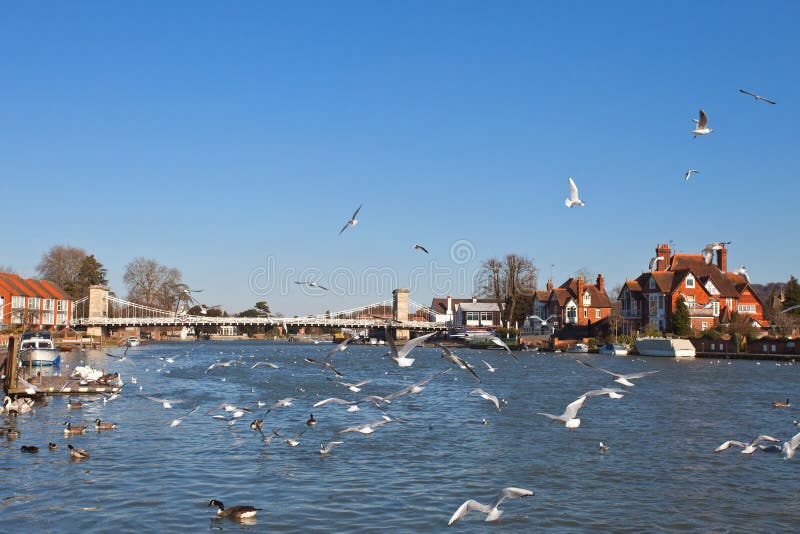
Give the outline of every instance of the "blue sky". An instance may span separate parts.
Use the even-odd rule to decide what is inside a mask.
[[[657,243],[672,241],[679,252],[698,252],[708,241],[730,241],[729,266],[746,265],[754,282],[785,281],[796,272],[800,253],[792,212],[797,199],[798,43],[795,33],[800,8],[796,2],[575,2],[568,5],[539,2],[183,2],[7,2],[1,8],[0,161],[7,223],[0,262],[30,276],[44,251],[58,243],[85,248],[107,266],[112,289],[124,296],[123,269],[132,258],[143,255],[180,269],[187,284],[205,290],[203,299],[235,313],[262,299],[287,315],[337,310],[390,298],[390,281],[412,288],[411,299],[427,305],[434,294],[471,295],[470,278],[482,259],[514,252],[535,258],[542,286],[552,271],[557,284],[581,268],[603,273],[611,287],[644,271]],[[291,283],[306,273],[337,287],[336,292],[305,291]],[[714,134],[693,140],[689,133],[699,108],[707,111]],[[579,184],[585,208],[564,207],[569,175]],[[363,203],[359,226],[336,235],[356,207]],[[779,102],[774,107],[737,93],[745,87]],[[702,171],[686,183],[682,173],[691,167]],[[414,242],[424,243],[431,256],[412,250]],[[450,255],[454,247],[467,254],[456,261]]]

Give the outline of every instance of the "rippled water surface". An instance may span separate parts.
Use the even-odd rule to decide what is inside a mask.
[[[658,370],[657,374],[640,379],[624,399],[590,398],[581,410],[582,426],[572,433],[534,413],[559,413],[586,390],[615,385],[611,376],[577,364],[570,355],[520,353],[520,365],[500,351],[457,350],[482,376],[482,388],[507,401],[499,413],[490,402],[466,394],[479,384],[466,372],[457,368],[430,382],[421,394],[402,396],[384,408],[393,420],[370,435],[334,433],[349,426],[380,420],[384,413],[366,403],[354,414],[335,404],[312,409],[314,402],[333,396],[351,400],[366,395],[385,395],[448,367],[435,348],[416,349],[413,367],[399,369],[382,347],[354,346],[331,360],[347,381],[371,380],[358,395],[331,381],[332,373],[302,360],[305,356],[320,359],[334,346],[253,342],[156,343],[130,350],[135,367],[95,352],[68,355],[61,371],[82,362],[120,372],[126,385],[120,398],[105,403],[97,396],[81,410],[67,410],[64,397],[54,397],[30,414],[3,419],[3,428],[17,427],[22,437],[12,442],[0,436],[0,514],[4,531],[24,532],[244,530],[290,532],[421,532],[445,530],[450,515],[469,497],[487,503],[501,487],[514,486],[535,490],[535,497],[504,501],[501,525],[486,524],[476,511],[457,522],[451,530],[523,532],[535,531],[792,531],[800,520],[800,459],[787,461],[777,454],[742,455],[737,448],[716,454],[713,449],[728,438],[748,441],[763,432],[786,440],[795,433],[796,409],[774,409],[772,401],[800,398],[800,366],[762,362],[582,356],[597,365],[623,372]],[[266,446],[248,424],[276,400],[294,396],[290,407],[276,409],[264,417],[264,429],[292,436],[304,430],[297,448],[275,438]],[[263,509],[251,525],[216,519],[207,502],[214,497],[228,505],[251,504]],[[119,423],[116,430],[64,438],[64,421],[93,426],[94,418]],[[254,409],[233,424],[212,417],[226,412],[212,409],[224,402]],[[70,461],[66,443],[88,450],[89,460]],[[345,442],[323,458],[318,452],[319,444],[335,438]],[[168,410],[145,396],[184,400]],[[169,423],[196,406],[201,408],[173,428]],[[212,363],[234,359],[235,364],[205,372]],[[38,445],[38,455],[20,453],[20,445]],[[259,361],[270,361],[280,368],[250,367]],[[609,453],[599,454],[598,442],[609,444]],[[312,411],[319,424],[305,426]],[[498,369],[489,374],[481,358]],[[60,445],[55,452],[46,447],[51,440]],[[158,357],[177,357],[172,364]]]

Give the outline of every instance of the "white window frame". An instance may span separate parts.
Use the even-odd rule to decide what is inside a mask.
[[[28,297],[28,309],[36,310],[40,309],[41,299],[40,297]]]
[[[600,319],[602,315],[601,310],[598,308],[597,307],[595,315],[596,319]]]
[[[583,313],[584,319],[587,319],[588,317],[588,308],[583,308]]]
[[[756,313],[756,305],[754,304],[738,304],[737,307],[737,312],[740,313],[745,313],[752,314]]]
[[[589,292],[588,291],[584,291],[583,296],[583,306],[587,307],[591,305],[591,296]]]
[[[716,287],[711,280],[708,280],[705,285],[705,289],[711,294],[714,295],[719,295],[720,293],[718,289]]]
[[[685,287],[688,288],[694,288],[695,286],[695,280],[693,276],[689,274],[685,280]]]
[[[715,317],[719,317],[720,313],[720,306],[719,301],[713,301],[713,316]]]
[[[62,299],[57,301],[57,311],[60,312],[66,312],[68,307],[68,301]]]
[[[704,321],[702,322],[701,323],[701,331],[704,331],[708,329],[708,323]]]
[[[53,311],[54,309],[54,299],[48,298],[44,299],[43,300],[43,310],[48,311]]]
[[[25,307],[25,297],[23,296],[12,296],[11,303],[12,309],[20,309]]]

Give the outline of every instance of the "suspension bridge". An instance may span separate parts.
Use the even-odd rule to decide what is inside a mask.
[[[399,331],[423,331],[446,330],[447,324],[435,322],[436,313],[430,308],[408,299],[408,289],[395,289],[392,299],[341,311],[293,317],[264,316],[260,317],[246,317],[194,315],[179,311],[162,309],[131,302],[110,295],[108,288],[101,286],[92,286],[88,296],[73,302],[71,326],[97,330],[101,329],[134,327],[164,327],[187,328],[207,326],[258,326],[262,327],[277,326],[286,329],[290,327],[325,327],[363,329],[381,328],[387,325]]]

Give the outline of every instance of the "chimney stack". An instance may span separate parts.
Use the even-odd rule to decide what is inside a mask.
[[[547,291],[552,291],[554,286],[553,287],[553,283],[552,279],[548,279],[546,286]]]
[[[670,256],[671,252],[670,249],[669,244],[659,244],[656,249],[656,257],[663,257],[664,259],[659,268],[658,261],[655,267],[655,270],[668,270],[670,265]]]
[[[722,244],[720,249],[717,252],[717,265],[722,273],[726,272],[727,268],[727,249],[725,248],[725,244]]]
[[[598,274],[596,282],[597,287],[600,292],[604,292],[604,279],[602,275],[603,274]]]
[[[452,315],[453,311],[452,306],[452,298],[449,294],[447,297],[447,307],[446,314],[448,315]]]
[[[582,276],[577,277],[577,295],[578,299],[582,299],[583,292],[584,288],[584,281]],[[583,300],[579,300],[580,303]]]
[[[477,297],[478,296],[474,295],[472,297],[472,304],[477,303]]]

